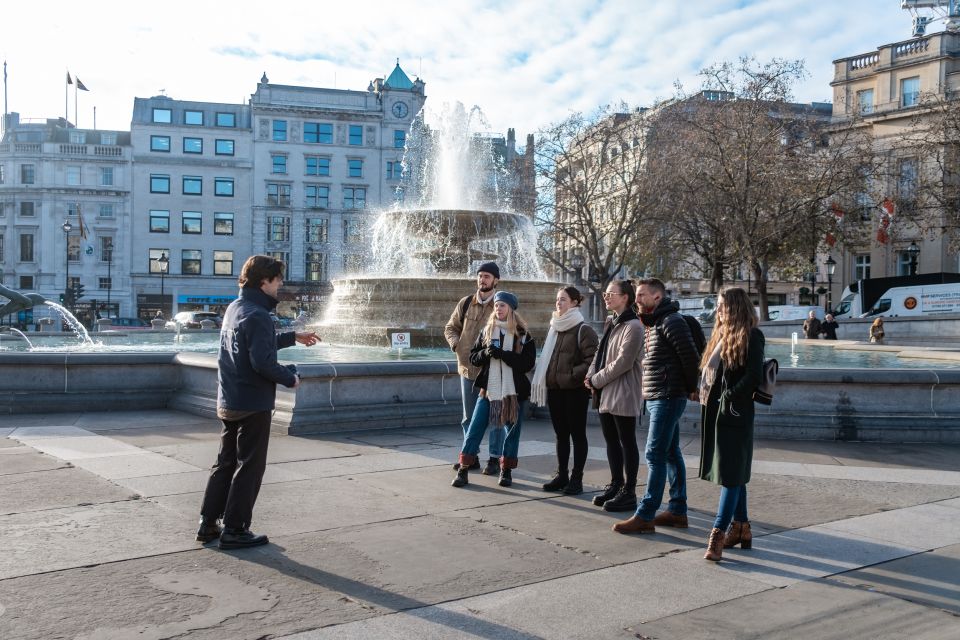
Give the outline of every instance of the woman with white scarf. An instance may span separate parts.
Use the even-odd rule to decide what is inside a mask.
[[[555,435],[558,464],[556,473],[552,480],[542,486],[544,491],[560,491],[568,495],[577,495],[583,492],[582,479],[588,452],[586,422],[590,393],[582,384],[599,342],[596,332],[586,324],[579,307],[584,297],[576,287],[568,286],[557,291],[556,308],[551,318],[550,328],[533,377],[531,399],[536,405],[548,407]],[[573,443],[573,469],[568,471],[571,438]]]
[[[522,416],[530,391],[530,381],[525,374],[534,368],[536,356],[535,343],[527,331],[526,323],[516,312],[519,300],[512,293],[501,291],[494,296],[494,311],[471,350],[470,362],[481,370],[474,382],[474,388],[479,389],[479,397],[470,423],[465,434],[460,456],[460,466],[452,483],[453,487],[462,487],[468,484],[468,469],[476,460],[481,439],[488,426],[506,429],[506,437],[500,464],[501,469],[498,485],[506,487],[512,485],[512,469],[517,467]]]

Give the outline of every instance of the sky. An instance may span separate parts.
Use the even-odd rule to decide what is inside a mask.
[[[134,98],[165,94],[175,99],[238,103],[248,100],[264,71],[271,83],[365,90],[372,79],[389,75],[397,60],[412,80],[419,76],[426,84],[428,121],[448,102],[481,107],[490,131],[501,133],[515,127],[518,140],[576,111],[590,112],[605,104],[648,106],[673,94],[676,81],[689,90],[701,86],[696,72],[714,63],[751,55],[763,62],[774,57],[805,60],[809,76],[794,92],[797,102],[831,101],[832,60],[873,51],[879,46],[911,38],[911,17],[895,0],[443,0],[320,2],[235,0],[229,3],[199,0],[152,2],[101,0],[93,3],[54,0],[35,5],[9,2],[0,15],[0,57],[7,62],[7,110],[19,112],[22,120],[64,116],[66,73],[78,77],[90,91],[78,93],[77,121],[81,128],[96,128],[129,130]],[[75,121],[74,90],[69,91],[69,119]]]

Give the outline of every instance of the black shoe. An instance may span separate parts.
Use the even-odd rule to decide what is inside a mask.
[[[460,466],[460,464],[459,462],[455,462],[454,464],[453,462],[452,469],[455,471],[459,470]]]
[[[267,544],[269,541],[267,535],[258,535],[253,533],[248,529],[240,529],[224,528],[220,536],[219,549],[234,549],[252,547]]]
[[[217,539],[221,536],[221,529],[214,519],[211,523],[204,519],[202,519],[196,536],[196,540],[203,543],[207,543]]]
[[[606,501],[613,499],[620,491],[623,485],[615,483],[611,483],[606,486],[603,493],[602,493],[593,497],[593,504],[597,506],[603,506]]]
[[[582,477],[582,473],[573,472],[570,477],[570,478],[563,490],[564,495],[578,495],[583,492]]]
[[[615,497],[603,503],[603,509],[610,512],[623,511],[635,511],[637,507],[637,500],[635,490],[631,488],[623,487]]]
[[[468,469],[458,469],[456,475],[451,484],[451,486],[456,487],[463,487],[469,483],[468,478]]]
[[[481,466],[479,460],[479,456],[475,457],[474,462],[470,465],[469,470],[480,470]]]
[[[500,467],[499,458],[490,457],[485,467],[482,471],[482,475],[489,475],[487,476],[497,475],[500,471]]]
[[[558,470],[552,480],[542,486],[543,490],[551,492],[565,490],[563,489],[567,486],[569,479],[567,470]]]
[[[512,485],[512,474],[510,469],[505,469],[505,468],[501,470],[498,484],[503,487],[508,487]]]

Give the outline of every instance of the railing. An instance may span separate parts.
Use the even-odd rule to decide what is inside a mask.
[[[123,155],[123,148],[118,146],[94,146],[94,155],[100,156],[119,157]]]
[[[919,39],[900,44],[893,48],[893,59],[910,56],[926,52],[929,48],[929,39]]]
[[[87,155],[87,146],[79,144],[59,144],[59,151],[61,154],[78,155]]]
[[[42,143],[16,143],[14,146],[15,153],[37,153],[41,152],[42,148]]]
[[[858,71],[877,65],[879,62],[879,53],[874,52],[850,59],[848,62],[848,71]]]

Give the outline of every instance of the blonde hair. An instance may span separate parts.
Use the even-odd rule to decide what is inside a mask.
[[[872,326],[882,326],[883,322],[881,317],[878,317],[873,321]]]
[[[508,316],[506,322],[506,330],[513,335],[527,332],[527,324],[520,314],[509,305],[506,305],[509,310]],[[488,320],[483,330],[484,344],[489,347],[498,321],[496,315],[495,309],[490,315]]]
[[[710,339],[702,357],[701,368],[706,367],[713,352],[719,342],[721,359],[727,369],[739,368],[746,364],[751,330],[758,325],[757,315],[746,291],[739,287],[722,289],[718,297],[717,308],[723,307],[723,315],[717,314],[713,330]]]

